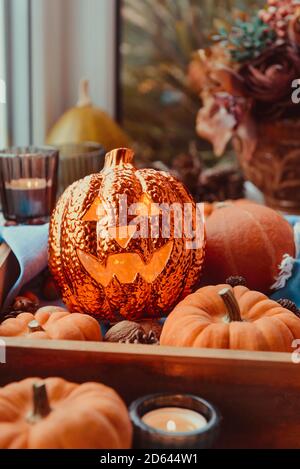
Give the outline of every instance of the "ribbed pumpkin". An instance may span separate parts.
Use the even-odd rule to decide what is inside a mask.
[[[293,230],[287,221],[278,213],[270,208],[247,201],[242,199],[241,201],[220,203],[211,206],[211,213],[206,209],[207,216],[206,223],[207,242],[204,278],[206,284],[215,284],[225,282],[226,278],[233,275],[242,275],[246,280],[249,288],[267,293],[279,274],[280,267],[284,254],[295,257],[295,246]]]
[[[38,378],[29,378],[22,381],[10,384],[0,389],[0,449],[129,449],[131,445],[132,429],[126,406],[114,390],[98,383],[85,383],[81,385],[69,382],[59,378],[48,378],[43,381]]]
[[[46,339],[67,340],[90,341],[100,341],[102,337],[100,326],[95,319],[84,314],[72,314],[67,311],[50,312],[46,307],[34,314],[24,312],[20,314],[15,318],[11,318],[4,321],[0,326],[0,337],[24,337],[32,339]]]
[[[300,337],[300,320],[296,315],[261,293],[250,290],[243,286],[233,287],[224,284],[215,286],[210,286],[202,288],[182,301],[167,318],[163,328],[160,340],[161,345],[188,347],[210,348],[258,351],[293,352],[292,342]]]
[[[69,110],[64,114],[60,118],[50,131],[47,140],[47,145],[62,145],[72,143],[91,142],[95,142],[99,143],[108,151],[118,147],[129,146],[129,138],[121,128],[103,111],[93,105],[89,93],[89,84],[87,80],[81,80],[79,98],[77,105]]]
[[[169,236],[164,234],[160,204],[178,204],[183,211],[183,204],[189,204],[192,209],[192,224],[195,229],[196,208],[195,202],[181,183],[168,174],[150,169],[137,170],[133,165],[133,152],[127,149],[119,149],[107,154],[104,171],[74,183],[61,197],[53,214],[50,226],[49,263],[51,271],[61,290],[65,302],[71,311],[83,311],[103,319],[114,320],[161,316],[167,314],[179,300],[189,294],[199,278],[204,255],[204,232],[197,249],[188,249],[187,244],[190,238],[184,231],[181,237],[175,235],[175,221],[171,219]],[[128,211],[134,204],[144,210],[143,217],[149,221],[149,232],[145,237],[137,236],[139,230],[130,224],[130,215],[125,227],[121,221],[120,196],[126,195]],[[111,215],[106,209],[111,206],[115,212],[116,221],[115,226],[119,229],[125,228],[125,235],[121,236],[119,230],[111,236]],[[156,234],[152,235],[153,217],[160,221]]]

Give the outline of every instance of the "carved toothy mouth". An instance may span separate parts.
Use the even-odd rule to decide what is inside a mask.
[[[170,241],[154,253],[150,261],[146,265],[143,261],[138,253],[128,253],[114,254],[109,256],[105,265],[99,262],[97,258],[78,249],[77,252],[78,257],[82,265],[91,277],[104,287],[107,287],[114,277],[117,277],[120,283],[126,284],[133,283],[139,273],[146,282],[151,283],[162,273],[170,258],[174,243],[173,241]]]

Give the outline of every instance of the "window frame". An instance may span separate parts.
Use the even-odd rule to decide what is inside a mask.
[[[0,81],[1,79],[0,88],[0,144],[1,148],[7,147],[8,141],[7,115],[7,93],[6,86],[7,80],[6,69],[7,71],[6,62],[5,44],[6,30],[6,20],[5,16],[6,12],[5,6],[5,0],[0,0]]]
[[[6,30],[5,35],[5,51],[7,58],[7,107],[9,140],[15,145],[43,144],[48,130],[63,112],[76,103],[78,84],[81,77],[88,77],[91,81],[92,101],[114,117],[116,98],[116,26],[115,22],[116,0],[44,0],[0,0],[4,2]]]
[[[4,0],[6,28],[5,33],[5,47],[7,70],[6,69],[7,89],[7,109],[8,129],[9,139],[11,143],[18,145],[27,145],[31,140],[32,135],[31,106],[31,58],[30,35],[30,4],[31,0]]]

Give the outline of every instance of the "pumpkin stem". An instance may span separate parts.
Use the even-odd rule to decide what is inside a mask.
[[[33,411],[29,415],[27,419],[28,422],[33,424],[41,420],[46,417],[50,414],[51,410],[48,398],[47,391],[45,383],[33,383]]]
[[[28,328],[30,333],[44,331],[43,327],[41,326],[37,320],[33,320],[28,324]]]
[[[104,170],[107,170],[112,169],[118,167],[122,167],[126,164],[133,164],[134,154],[133,150],[125,148],[118,148],[106,154],[104,168]]]
[[[79,89],[79,98],[77,103],[77,107],[81,107],[90,106],[92,105],[92,103],[89,90],[89,80],[85,79],[81,79],[83,80],[80,80]]]
[[[237,321],[241,322],[242,321],[240,309],[237,301],[231,289],[232,288],[224,288],[223,290],[219,291],[219,295],[222,299],[227,309],[230,322]]]

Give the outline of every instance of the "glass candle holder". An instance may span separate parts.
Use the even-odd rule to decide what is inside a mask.
[[[82,142],[84,143],[65,144],[58,146],[60,155],[59,166],[59,196],[63,193],[66,188],[74,182],[92,173],[97,173],[102,169],[106,152],[103,146],[92,142]]]
[[[217,409],[207,401],[196,396],[178,394],[174,395],[168,394],[155,394],[143,397],[137,400],[132,403],[129,410],[131,419],[134,427],[134,447],[140,449],[207,449],[212,447],[215,441],[218,436],[221,418]]]
[[[29,222],[35,219],[42,221],[47,222],[55,205],[57,189],[57,177],[59,153],[57,149],[50,147],[20,147],[10,148],[0,151],[0,193],[4,218],[9,221],[13,221],[20,224]]]

